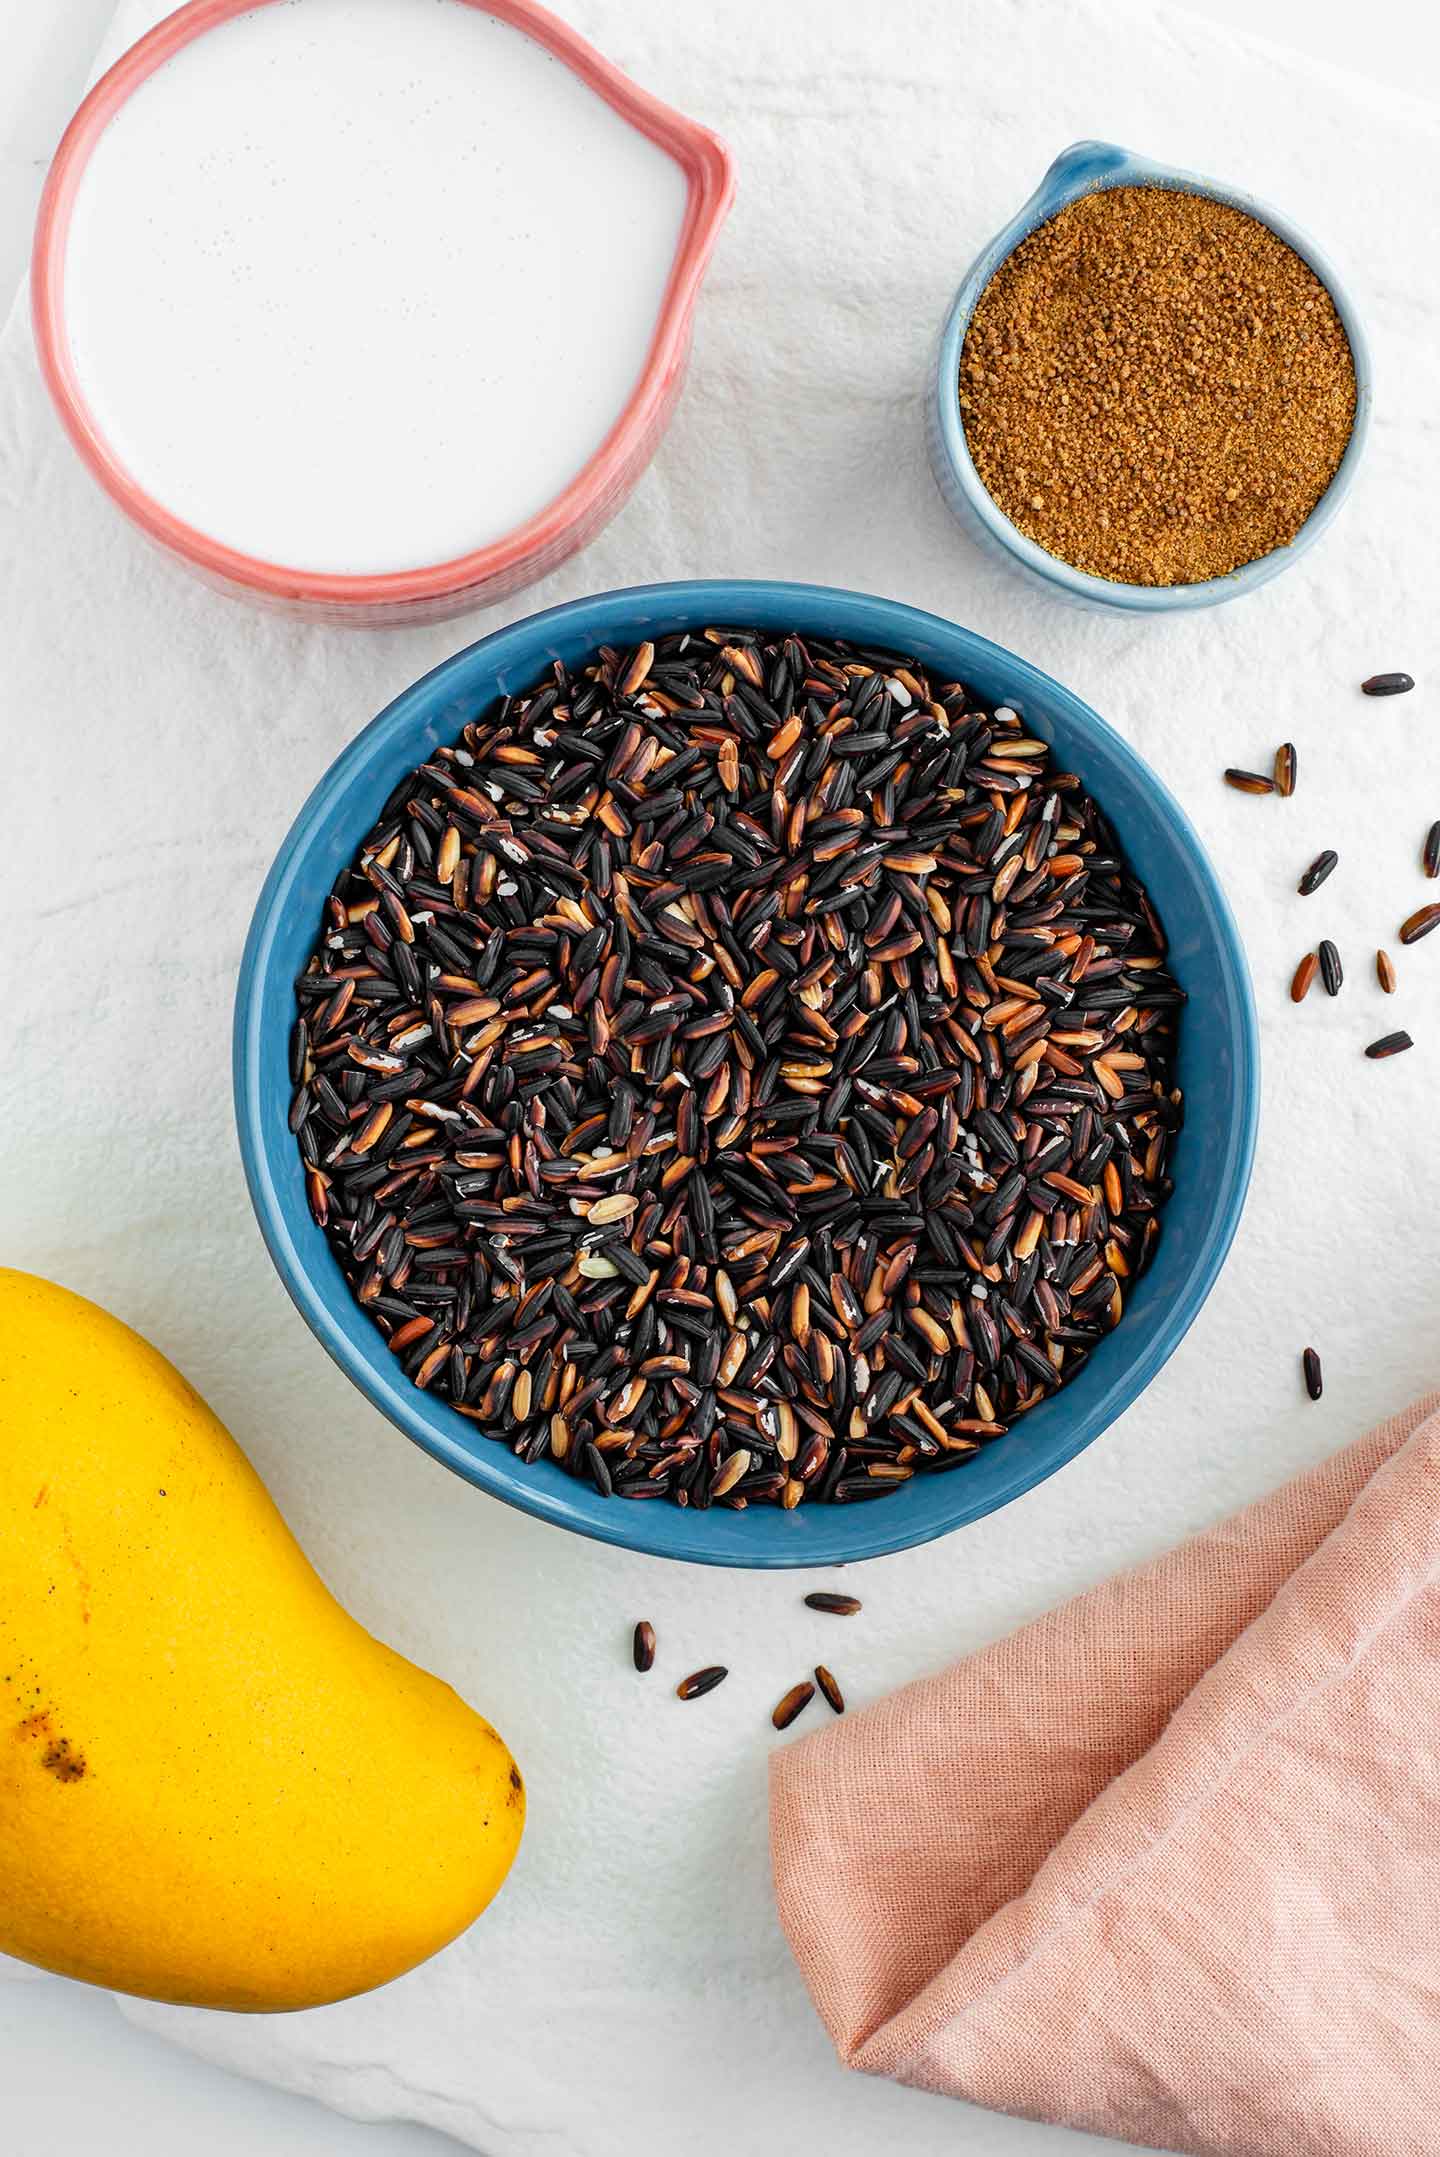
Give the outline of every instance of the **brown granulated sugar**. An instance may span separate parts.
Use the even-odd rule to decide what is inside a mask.
[[[959,391],[965,434],[978,474],[997,505],[1029,538],[1073,566],[1110,580],[1165,587],[1221,576],[1291,541],[1333,478],[1353,428],[1357,389],[1350,346],[1328,292],[1298,255],[1257,219],[1205,196],[1153,186],[1100,191],[1071,203],[1022,242],[993,276],[977,304],[963,347]]]

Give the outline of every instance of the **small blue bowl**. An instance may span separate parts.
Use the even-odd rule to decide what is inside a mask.
[[[484,1490],[539,1517],[601,1540],[676,1559],[764,1569],[856,1561],[921,1543],[994,1510],[1055,1472],[1132,1403],[1179,1343],[1212,1286],[1236,1229],[1249,1179],[1258,1113],[1258,1033],[1240,938],[1215,874],[1186,815],[1128,743],[1077,698],[1034,667],[956,624],[885,599],[799,584],[724,581],[663,584],[586,598],[528,617],[463,650],[404,692],[348,746],[313,792],[281,848],[259,899],[240,970],[234,1038],[234,1090],[243,1163],[263,1236],[290,1295],[324,1347],[373,1404],[429,1453]],[[312,950],[326,897],[398,782],[499,694],[528,688],[557,657],[572,665],[603,644],[622,648],[674,631],[730,623],[789,629],[912,654],[945,679],[962,679],[990,702],[1010,704],[1097,796],[1168,928],[1174,969],[1190,1000],[1180,1031],[1178,1077],[1187,1097],[1187,1123],[1176,1149],[1176,1183],[1153,1265],[1136,1287],[1123,1321],[1071,1384],[954,1472],[914,1480],[873,1506],[694,1511],[609,1498],[544,1461],[530,1467],[402,1375],[379,1332],[357,1305],[306,1203],[296,1145],[288,1129],[288,1041],[296,1012],[292,985]]]
[[[949,310],[938,345],[927,418],[929,456],[940,492],[959,521],[989,553],[1039,580],[1052,595],[1076,605],[1147,614],[1212,606],[1259,588],[1294,564],[1330,524],[1353,484],[1368,433],[1373,402],[1373,372],[1368,345],[1357,314],[1331,266],[1312,241],[1279,213],[1239,190],[1181,169],[1161,165],[1103,141],[1083,141],[1070,146],[1050,165],[1037,190],[973,263]],[[1185,585],[1150,587],[1107,580],[1072,567],[1027,537],[997,506],[974,468],[961,418],[958,389],[963,342],[978,299],[1002,263],[1026,237],[1073,200],[1100,190],[1138,186],[1162,187],[1208,196],[1243,212],[1270,228],[1309,266],[1330,294],[1350,346],[1357,382],[1357,403],[1351,438],[1329,486],[1292,542],[1221,577]]]

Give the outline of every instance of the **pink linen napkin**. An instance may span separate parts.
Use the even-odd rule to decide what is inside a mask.
[[[772,1757],[773,1866],[781,1919],[816,2005],[846,2065],[1007,2112],[1201,2157],[1434,2157],[1440,2146],[1440,1395],[1433,1395],[1263,1501],[1142,1568],[1104,1584],[984,1651]]]

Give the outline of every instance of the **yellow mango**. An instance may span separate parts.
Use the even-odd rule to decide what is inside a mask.
[[[522,1833],[525,1794],[511,1755],[494,1730],[447,1686],[372,1638],[327,1592],[234,1440],[200,1397],[154,1348],[102,1309],[36,1276],[0,1269],[0,1950],[71,1977],[166,2001],[242,2010],[295,2010],[381,1985],[433,1953],[470,1925],[503,1882]]]

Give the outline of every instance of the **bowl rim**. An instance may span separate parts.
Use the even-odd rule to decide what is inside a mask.
[[[1009,1503],[1066,1465],[1137,1399],[1186,1334],[1214,1285],[1240,1220],[1253,1164],[1260,1100],[1259,1027],[1243,944],[1216,872],[1186,812],[1131,744],[1077,696],[1031,663],[944,617],[873,595],[803,582],[691,580],[625,588],[571,600],[510,623],[450,656],[400,693],[342,750],[309,794],[277,852],[255,906],[237,982],[233,1036],[234,1101],[242,1165],[261,1234],[286,1290],[320,1343],[371,1404],[424,1450],[477,1487],[527,1513],[601,1541],[663,1558],[765,1571],[857,1562],[924,1544]],[[442,684],[464,681],[480,662],[493,675],[510,663],[534,669],[547,630],[583,629],[595,646],[622,638],[642,608],[655,620],[757,621],[790,627],[823,609],[833,634],[892,648],[954,638],[1004,664],[1017,696],[1041,699],[1083,735],[1092,731],[1149,796],[1192,860],[1208,903],[1233,1025],[1224,1160],[1205,1225],[1167,1317],[1143,1354],[1124,1365],[1041,1463],[1017,1448],[1013,1474],[979,1502],[966,1500],[964,1475],[935,1478],[929,1508],[913,1527],[886,1529],[887,1507],[826,1508],[825,1535],[808,1534],[804,1546],[719,1549],[704,1533],[713,1516],[606,1501],[579,1484],[553,1489],[497,1444],[471,1452],[439,1424],[439,1407],[402,1377],[363,1362],[332,1315],[330,1299],[289,1231],[265,1143],[261,1083],[265,1059],[285,1052],[263,1029],[263,997],[275,965],[275,946],[297,876],[326,821],[330,797],[421,722]]]
[[[938,345],[934,389],[936,428],[950,476],[987,534],[1026,570],[1073,599],[1132,612],[1155,613],[1215,605],[1258,588],[1294,564],[1331,523],[1353,485],[1369,433],[1374,395],[1374,371],[1368,339],[1350,296],[1327,256],[1293,221],[1258,198],[1226,182],[1154,160],[1110,142],[1086,139],[1069,145],[1050,164],[1033,194],[974,259],[948,308]],[[1069,564],[1028,537],[1003,512],[983,484],[971,457],[960,410],[958,388],[963,340],[980,295],[1015,247],[1062,208],[1085,195],[1125,186],[1157,187],[1202,195],[1242,211],[1270,229],[1308,265],[1328,292],[1349,342],[1356,379],[1356,410],[1349,441],[1330,483],[1292,540],[1221,577],[1175,586],[1145,586],[1100,577]]]
[[[185,46],[241,14],[277,0],[189,0],[128,49],[93,86],[72,117],[52,160],[39,207],[31,258],[31,311],[40,368],[59,416],[82,461],[117,506],[152,539],[202,572],[269,599],[366,608],[432,601],[495,582],[564,547],[571,534],[585,530],[624,483],[634,457],[651,439],[672,385],[683,367],[697,294],[735,192],[734,160],[720,137],[640,87],[576,31],[536,0],[463,0],[463,4],[506,23],[544,47],[681,167],[687,182],[686,209],[647,354],[627,403],[589,460],[564,488],[523,524],[482,547],[437,563],[366,575],[300,570],[232,548],[169,511],[135,479],[94,418],[80,387],[69,342],[64,303],[65,260],[73,205],[93,148],[118,111],[156,70]]]

